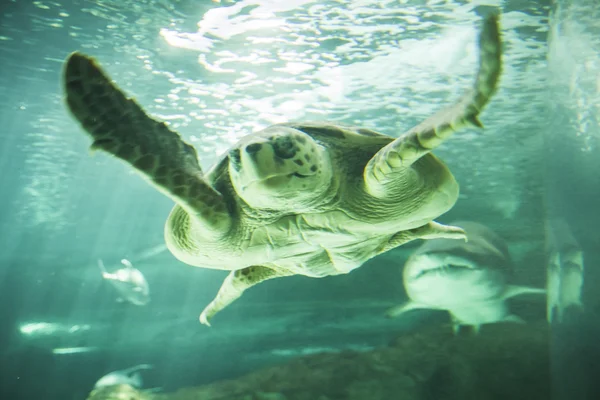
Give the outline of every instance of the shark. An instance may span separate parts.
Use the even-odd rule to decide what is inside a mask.
[[[406,261],[403,272],[403,285],[410,300],[391,308],[386,313],[388,317],[395,317],[415,309],[424,309],[445,310],[450,313],[455,334],[463,325],[472,326],[477,333],[482,325],[504,321],[524,322],[521,318],[511,313],[506,303],[506,299],[525,294],[546,294],[545,289],[509,284],[511,273],[514,267],[506,242],[496,233],[484,225],[470,221],[457,221],[452,224],[465,229],[467,241],[452,239],[434,239],[425,241]]]
[[[546,231],[548,262],[547,267],[547,322],[552,323],[562,323],[567,313],[572,313],[577,310],[583,311],[582,292],[584,281],[584,254],[579,244],[572,233],[568,223],[563,218],[555,218],[547,220]]]

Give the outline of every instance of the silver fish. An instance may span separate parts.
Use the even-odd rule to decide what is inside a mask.
[[[523,322],[520,318],[510,313],[505,302],[508,298],[527,293],[540,294],[546,293],[543,289],[508,284],[513,265],[506,243],[497,234],[481,224],[467,221],[459,221],[451,224],[462,228],[467,232],[468,241],[448,239],[436,239],[428,240],[415,251],[406,262],[403,273],[403,282],[409,301],[388,310],[387,316],[394,317],[414,309],[428,309],[447,310],[451,316],[455,332],[463,325],[470,325],[477,332],[482,324],[504,321]]]
[[[125,268],[121,268],[111,273],[107,271],[102,260],[98,260],[98,265],[102,273],[102,277],[113,285],[119,293],[120,297],[118,300],[125,300],[132,304],[140,306],[148,304],[150,300],[149,286],[143,274],[137,269],[126,259],[122,259],[121,262]]]
[[[139,371],[144,370],[153,369],[152,365],[146,364],[140,364],[133,367],[126,369],[113,371],[101,377],[94,385],[94,389],[98,389],[98,388],[116,385],[128,385],[139,390],[143,385],[143,381]]]
[[[547,301],[547,322],[562,322],[566,312],[572,312],[576,310],[583,310],[581,295],[584,282],[584,255],[579,244],[574,237],[566,221],[562,219],[550,219],[546,225],[546,231],[548,250],[547,281],[548,296]]]

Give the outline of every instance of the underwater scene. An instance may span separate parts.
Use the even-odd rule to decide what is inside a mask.
[[[600,2],[596,0],[35,0],[4,0],[0,6],[0,190],[0,398],[64,400],[272,400],[600,399],[600,94]]]

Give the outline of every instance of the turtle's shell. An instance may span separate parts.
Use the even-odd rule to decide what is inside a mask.
[[[261,265],[309,276],[323,276],[349,272],[377,254],[379,249],[397,232],[422,226],[450,209],[458,196],[458,186],[451,173],[441,161],[430,153],[420,158],[398,176],[394,191],[389,197],[379,198],[372,196],[365,190],[364,169],[371,158],[382,148],[395,139],[368,129],[356,128],[330,123],[288,123],[278,125],[302,131],[326,148],[332,161],[333,175],[336,182],[318,205],[309,212],[296,213],[274,209],[254,209],[244,202],[236,192],[229,176],[229,152],[207,173],[206,179],[223,195],[234,222],[229,234],[216,243],[196,242],[191,231],[185,239],[191,244],[175,255],[181,260],[191,265],[207,268],[233,270],[255,265]],[[189,225],[189,216],[176,205],[167,226],[178,230]]]

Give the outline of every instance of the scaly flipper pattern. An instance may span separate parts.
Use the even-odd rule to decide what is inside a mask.
[[[132,166],[164,193],[170,197],[201,223],[197,228],[204,228],[207,234],[224,234],[232,222],[221,195],[205,180],[194,148],[183,140],[180,135],[168,128],[165,123],[159,122],[148,116],[135,100],[126,97],[122,91],[114,85],[98,64],[88,56],[75,52],[66,59],[63,78],[67,105],[72,114],[93,139],[92,150],[99,149],[123,160]]]
[[[459,129],[469,125],[482,128],[483,126],[477,117],[495,93],[501,72],[501,42],[498,19],[498,15],[492,14],[484,20],[483,27],[479,36],[479,69],[473,87],[454,104],[438,112],[410,130],[379,151],[368,163],[364,172],[364,177],[367,188],[370,193],[377,196],[385,196],[387,185],[392,184],[396,175],[395,172],[401,173],[421,157],[437,147]]]

